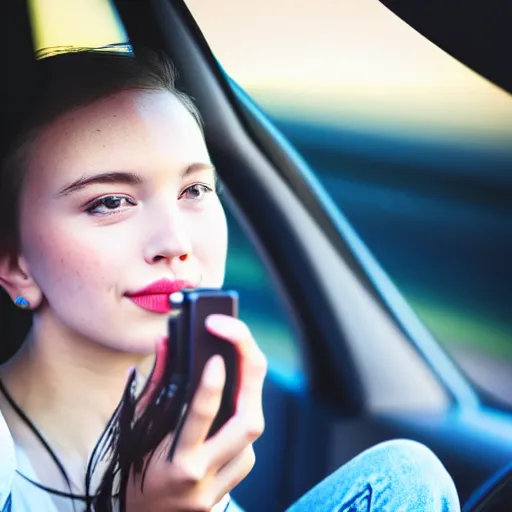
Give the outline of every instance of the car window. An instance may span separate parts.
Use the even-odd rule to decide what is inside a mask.
[[[282,379],[292,386],[302,386],[303,370],[301,354],[297,340],[282,299],[266,267],[235,216],[226,197],[223,197],[229,228],[228,259],[226,269],[225,287],[235,289],[239,292],[240,300],[240,317],[247,323],[259,345],[267,357],[270,369]]]
[[[480,389],[512,406],[512,317],[510,313],[510,284],[512,280],[512,201],[512,99],[509,95],[450,57],[402,22],[376,0],[350,0],[303,2],[292,0],[265,0],[241,2],[234,0],[186,0],[189,7],[224,70],[252,96],[303,155],[340,208],[429,329]]]
[[[76,1],[71,9],[66,0],[53,0],[42,2],[35,0],[26,0],[31,23],[34,48],[36,55],[40,58],[54,54],[69,51],[73,48],[106,48],[110,50],[115,46],[126,42],[128,38],[123,26],[111,2],[103,0],[92,2]]]

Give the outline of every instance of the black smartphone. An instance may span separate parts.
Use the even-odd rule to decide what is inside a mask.
[[[235,413],[240,377],[237,350],[230,342],[219,338],[209,332],[205,326],[206,318],[212,314],[221,314],[238,317],[238,292],[230,290],[203,288],[201,289],[185,289],[170,295],[171,313],[169,321],[169,340],[168,363],[174,376],[173,381],[183,383],[182,402],[182,410],[186,411],[197,389],[206,363],[212,356],[217,354],[222,356],[225,364],[226,372],[226,379],[219,410],[207,437],[214,435]],[[175,438],[179,433],[179,427],[175,432]]]

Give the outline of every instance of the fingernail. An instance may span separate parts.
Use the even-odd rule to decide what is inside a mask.
[[[215,314],[211,314],[213,315],[209,315],[206,319],[206,325],[207,327],[211,327],[213,329],[217,329],[222,328],[223,324],[225,323],[225,319],[223,315]]]

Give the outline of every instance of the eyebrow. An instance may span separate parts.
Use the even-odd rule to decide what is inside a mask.
[[[84,176],[66,185],[57,193],[57,197],[60,197],[68,195],[87,186],[92,184],[111,183],[121,183],[135,185],[142,183],[142,179],[136,174],[127,172],[107,172],[88,176]]]
[[[200,171],[205,171],[211,170],[215,176],[216,172],[215,167],[210,163],[197,162],[190,165],[186,168],[180,173],[180,177],[183,178]]]
[[[106,172],[93,175],[80,177],[80,178],[66,185],[57,193],[56,197],[63,197],[86,187],[92,184],[119,183],[130,185],[138,185],[142,184],[144,180],[141,177],[134,173],[128,172]],[[215,169],[213,165],[209,163],[193,163],[180,172],[180,178],[184,178],[194,173],[206,170],[212,170],[215,175]]]

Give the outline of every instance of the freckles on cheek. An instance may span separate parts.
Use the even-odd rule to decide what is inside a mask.
[[[37,237],[37,242],[32,247],[29,255],[30,267],[33,271],[34,278],[49,291],[50,286],[53,290],[57,286],[64,291],[65,288],[69,292],[82,290],[86,281],[92,281],[101,264],[91,251],[78,239],[56,231],[51,231],[47,234],[42,234]]]

